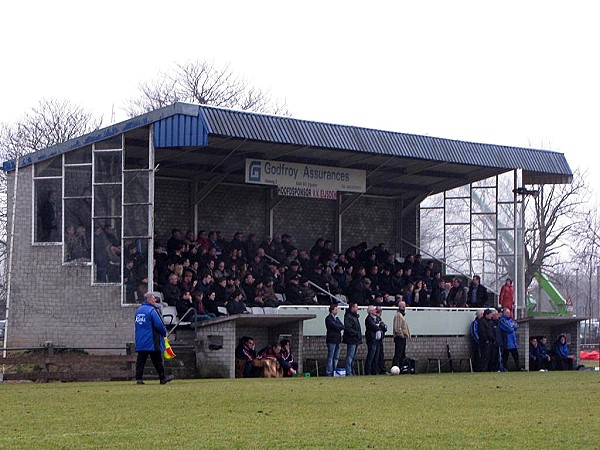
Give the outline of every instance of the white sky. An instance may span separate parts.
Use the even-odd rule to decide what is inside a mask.
[[[42,98],[66,99],[104,116],[104,125],[109,124],[113,107],[118,121],[126,118],[120,107],[137,94],[138,83],[173,65],[187,60],[212,60],[219,64],[230,63],[232,68],[275,96],[285,98],[290,112],[297,118],[489,143],[552,149],[564,153],[572,168],[588,169],[590,185],[600,193],[600,145],[596,136],[600,113],[600,2],[594,1],[378,1],[213,1],[89,1],[4,1],[0,6],[0,122],[15,122]]]

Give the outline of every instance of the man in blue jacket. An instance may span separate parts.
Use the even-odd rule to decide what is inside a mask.
[[[165,350],[164,337],[168,334],[161,317],[159,309],[155,306],[157,299],[154,292],[149,292],[144,295],[144,302],[137,310],[135,316],[135,341],[136,351],[138,354],[136,364],[136,384],[144,384],[143,377],[144,367],[149,356],[155,368],[160,380],[160,384],[166,384],[174,379],[173,375],[165,376],[165,372],[162,358],[162,354]]]
[[[515,362],[516,370],[519,370],[520,364],[517,343],[516,332],[518,329],[518,324],[511,317],[511,310],[504,307],[502,315],[499,320],[498,326],[502,333],[502,366],[507,369],[508,355],[511,354]]]

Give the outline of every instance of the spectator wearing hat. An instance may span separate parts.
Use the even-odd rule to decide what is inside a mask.
[[[285,303],[292,305],[302,305],[304,300],[303,295],[299,287],[301,275],[296,274],[291,277],[289,282],[286,287],[285,298]]]

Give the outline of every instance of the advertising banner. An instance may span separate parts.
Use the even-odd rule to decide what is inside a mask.
[[[336,199],[338,191],[364,193],[366,189],[366,172],[363,170],[339,168],[287,162],[252,159],[246,159],[245,179],[246,183],[278,186],[278,192],[282,195],[305,197]]]

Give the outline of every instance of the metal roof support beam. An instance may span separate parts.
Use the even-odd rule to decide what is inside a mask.
[[[274,209],[287,197],[276,195],[276,189],[271,189],[266,190],[266,194],[267,198],[265,204],[267,205],[266,210],[266,222],[268,225],[267,235],[272,238],[274,235]]]
[[[426,194],[421,194],[416,196],[411,202],[406,205],[403,206],[401,213],[401,217],[403,218],[406,216],[407,212],[411,210],[421,203],[423,200],[433,193],[434,192],[429,192]]]
[[[205,185],[202,189],[195,193],[193,200],[195,207],[213,191],[219,184],[225,180],[228,174],[224,173],[216,176],[208,182]]]

